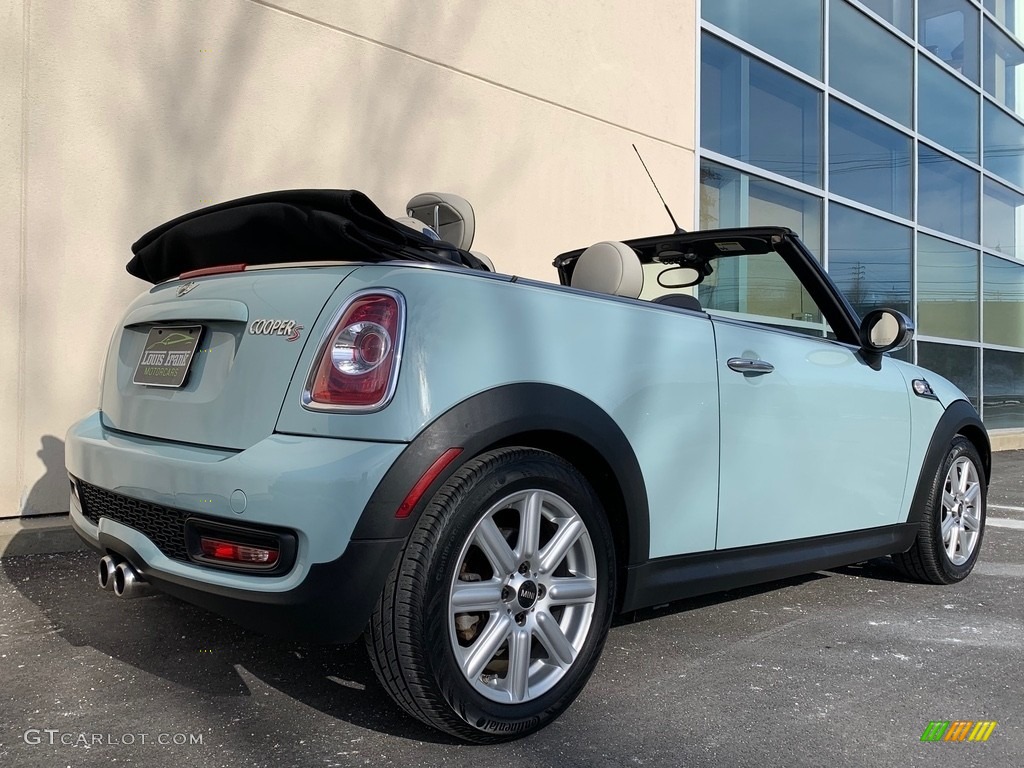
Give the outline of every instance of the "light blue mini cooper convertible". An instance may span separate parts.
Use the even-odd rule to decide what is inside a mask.
[[[595,667],[614,613],[888,555],[910,577],[937,584],[957,583],[975,566],[983,536],[991,450],[985,429],[966,397],[945,379],[888,355],[911,341],[913,324],[901,313],[879,308],[861,320],[796,234],[780,226],[692,232],[593,245],[555,259],[560,286],[503,274],[470,248],[475,220],[467,202],[453,195],[417,195],[400,221],[389,218],[358,191],[316,190],[271,193],[225,203],[170,221],[137,241],[128,271],[155,284],[128,307],[109,343],[100,407],[70,428],[67,441],[72,521],[83,538],[101,551],[99,584],[124,598],[157,590],[209,608],[256,630],[347,643],[363,636],[381,684],[408,714],[459,737],[483,743],[522,735],[549,723],[575,699]]]

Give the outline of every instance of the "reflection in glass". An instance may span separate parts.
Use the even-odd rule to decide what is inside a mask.
[[[975,407],[979,408],[979,350],[975,348],[925,342],[917,342],[917,364],[944,377],[966,394]]]
[[[954,70],[960,72],[973,81],[978,83],[978,23],[979,11],[965,0],[933,0],[918,3],[918,40],[924,47]]]
[[[1024,264],[1010,261],[995,256],[985,255],[983,276],[984,294],[984,325],[983,340],[987,343],[1005,346],[1024,347]]]
[[[978,172],[924,145],[919,143],[918,162],[918,220],[920,224],[967,240],[978,241],[979,233],[979,195]]]
[[[829,245],[828,272],[862,317],[872,309],[885,307],[897,310],[912,316],[911,272],[912,233],[909,228],[832,202],[829,208]]]
[[[697,296],[705,311],[738,313],[783,322],[772,323],[823,336],[826,331],[819,309],[799,280],[779,254],[771,252],[764,254],[729,256],[715,259],[712,263],[713,272],[697,286]]]
[[[976,163],[979,158],[979,95],[965,84],[923,55],[918,56],[918,128],[920,133]]]
[[[1015,35],[1022,36],[1024,29],[1019,28],[1024,17],[1024,0],[984,0],[984,7],[1001,23]]]
[[[1024,241],[1024,196],[1008,188],[989,179],[984,180],[984,222],[982,242],[986,248],[997,251],[1012,257],[1024,257],[1024,251],[1017,250]]]
[[[830,51],[829,55],[831,85],[868,106],[907,126],[911,126],[912,86],[912,49],[896,36],[843,0],[830,0]]]
[[[755,4],[745,0],[716,0],[700,4],[702,17],[707,21],[781,60],[819,79],[822,77],[822,0],[759,0]]]
[[[861,0],[862,4],[906,34],[912,35],[912,22],[913,0]]]
[[[815,186],[821,186],[821,93],[775,68],[754,59],[708,34],[702,36],[701,67],[701,145],[705,148]]]
[[[1013,41],[990,22],[985,20],[983,46],[984,54],[983,79],[984,89],[1001,103],[1019,115],[1024,115],[1024,51],[1019,44]]]
[[[979,252],[930,236],[919,233],[918,249],[917,295],[918,299],[917,329],[923,335],[978,341],[979,335]]]
[[[821,232],[822,206],[820,198],[782,186],[776,183],[754,177],[709,161],[701,163],[700,202],[700,229],[708,229],[726,227],[767,225],[788,227],[796,232],[811,251],[819,255],[822,250]]]
[[[911,166],[912,144],[911,139],[898,131],[832,98],[830,102],[829,113],[830,126],[829,153],[830,191],[880,209],[908,218],[911,214]]]
[[[1024,353],[1020,353],[986,349],[983,354],[984,390],[983,419],[988,429],[1012,428],[1024,428]]]
[[[1019,186],[1024,186],[1024,125],[986,100],[984,107],[984,125],[983,166],[988,170]]]

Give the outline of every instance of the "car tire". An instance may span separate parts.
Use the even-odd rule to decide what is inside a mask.
[[[615,560],[610,527],[597,494],[577,470],[554,454],[530,448],[511,447],[485,453],[462,466],[433,497],[421,515],[389,577],[371,619],[365,638],[371,662],[383,687],[404,710],[425,723],[469,742],[494,743],[524,736],[555,719],[578,696],[598,661],[611,622],[615,592]]]
[[[980,550],[985,529],[987,480],[984,474],[984,465],[976,448],[967,438],[958,435],[952,441],[933,479],[914,545],[907,552],[893,555],[892,559],[904,574],[921,582],[937,584],[953,584],[965,578],[975,566]]]

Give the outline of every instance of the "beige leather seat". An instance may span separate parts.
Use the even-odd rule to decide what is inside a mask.
[[[624,243],[613,241],[603,241],[590,246],[580,256],[575,265],[571,279],[571,287],[630,298],[638,298],[643,288],[643,270],[636,252]]]

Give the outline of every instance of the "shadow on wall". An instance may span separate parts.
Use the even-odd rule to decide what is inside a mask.
[[[63,440],[52,435],[43,435],[41,439],[41,447],[36,454],[44,464],[44,475],[39,478],[25,497],[21,505],[20,513],[25,516],[60,513],[68,511],[69,497],[67,475],[65,467],[65,444]]]

